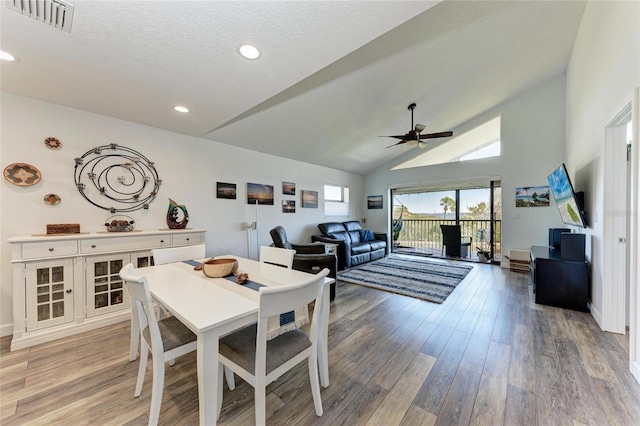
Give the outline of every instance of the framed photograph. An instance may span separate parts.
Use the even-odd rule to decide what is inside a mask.
[[[373,195],[367,197],[367,208],[370,209],[382,209],[383,207],[383,196],[381,195]]]
[[[224,199],[236,199],[236,184],[230,183],[220,182],[216,182],[216,197]]]
[[[516,187],[516,207],[549,207],[550,187],[548,186],[533,186],[531,187]]]
[[[282,212],[285,213],[295,213],[295,200],[282,200]]]
[[[318,192],[316,191],[303,190],[301,191],[302,207],[305,208],[318,208]]]
[[[296,190],[295,183],[291,182],[284,182],[283,180],[282,185],[282,194],[285,195],[294,195],[296,194]]]
[[[253,183],[247,183],[247,204],[253,204],[268,205],[274,205],[274,189],[273,185],[269,185]]]

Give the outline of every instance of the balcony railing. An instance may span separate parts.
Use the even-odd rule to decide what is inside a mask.
[[[438,254],[442,251],[442,236],[440,225],[452,225],[459,224],[461,227],[461,234],[464,236],[470,236],[473,238],[471,246],[471,254],[475,257],[478,248],[491,252],[491,243],[493,240],[493,250],[494,260],[499,260],[501,257],[501,220],[461,220],[457,222],[453,219],[449,220],[441,219],[403,219],[403,225],[397,241],[394,241],[394,247],[412,248],[417,251]],[[490,234],[491,228],[491,222],[493,222],[493,239]]]

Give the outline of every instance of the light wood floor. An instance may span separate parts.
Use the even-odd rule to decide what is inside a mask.
[[[329,345],[331,385],[322,391],[324,416],[315,417],[305,362],[268,387],[267,412],[269,425],[396,425],[640,425],[640,387],[628,371],[628,338],[601,332],[591,315],[532,304],[527,276],[488,265],[477,265],[442,306],[354,285],[341,285],[331,309]],[[15,352],[9,352],[10,338],[0,339],[1,425],[146,425],[150,401],[151,374],[149,370],[141,397],[133,399],[137,362],[128,362],[128,322]],[[167,425],[195,425],[199,417],[194,353],[181,358],[167,371],[160,423]],[[237,377],[237,389],[231,393],[225,388],[221,425],[249,425],[253,423],[253,389]]]

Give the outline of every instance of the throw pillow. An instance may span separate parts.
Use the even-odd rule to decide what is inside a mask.
[[[364,242],[376,240],[375,239],[373,232],[370,230],[359,230],[360,234],[360,240]]]

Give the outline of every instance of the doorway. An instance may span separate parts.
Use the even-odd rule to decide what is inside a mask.
[[[489,252],[493,262],[499,262],[502,256],[501,247],[501,192],[500,179],[484,179],[473,182],[458,182],[431,184],[423,184],[418,187],[391,189],[391,206],[392,252],[414,254],[437,257],[445,257],[442,239],[441,225],[460,225],[463,242],[471,242],[467,254],[459,260],[478,261],[478,252]]]
[[[626,99],[605,128],[604,162],[604,204],[606,209],[603,215],[603,283],[607,283],[603,289],[601,328],[606,331],[625,333],[628,323],[630,371],[639,383],[640,381],[640,269],[637,260],[640,256],[640,220],[637,213],[640,205],[640,155],[638,148],[640,116],[640,89],[636,88]],[[620,181],[624,188],[617,186]]]
[[[620,334],[626,334],[626,328],[629,324],[630,302],[630,265],[629,260],[630,222],[630,163],[628,162],[631,142],[632,116],[632,105],[629,101],[615,116],[605,128],[605,165],[604,176],[605,182],[604,205],[606,209],[603,224],[603,253],[604,283],[610,283],[611,288],[603,290],[603,329]]]

